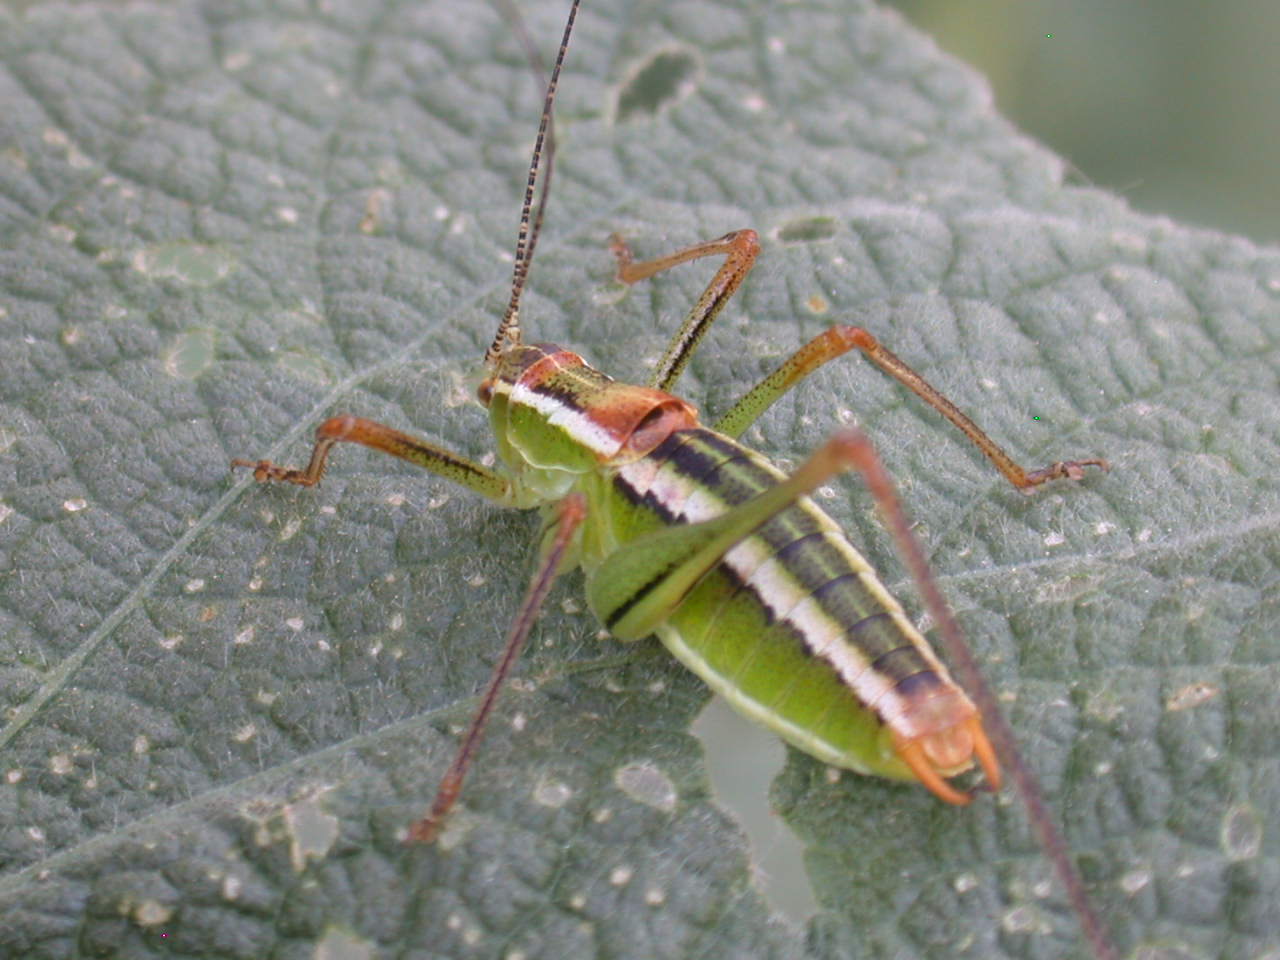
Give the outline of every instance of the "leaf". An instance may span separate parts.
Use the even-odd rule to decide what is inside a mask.
[[[226,471],[232,456],[303,460],[310,431],[327,412],[350,411],[406,427],[474,457],[491,449],[467,381],[505,300],[514,227],[539,96],[508,23],[483,3],[387,3],[296,9],[213,4],[48,7],[0,16],[0,570],[0,683],[8,707],[0,733],[0,955],[343,956],[1050,957],[1083,955],[1075,926],[1015,803],[945,809],[923,791],[849,775],[832,783],[819,763],[793,752],[773,799],[804,840],[822,910],[803,935],[778,919],[754,888],[742,835],[711,801],[690,724],[706,694],[652,643],[600,643],[574,576],[556,590],[439,850],[404,850],[397,836],[428,804],[527,577],[535,518],[496,511],[431,476],[357,450],[341,450],[319,490],[263,489]],[[748,439],[792,464],[851,415],[876,439],[1119,944],[1160,955],[1257,957],[1279,948],[1277,624],[1279,254],[1134,213],[1110,196],[1064,183],[1062,164],[993,115],[984,85],[889,15],[860,4],[613,4],[584,9],[562,85],[556,186],[523,317],[533,337],[571,344],[614,375],[640,380],[709,273],[692,267],[625,292],[612,282],[606,236],[621,230],[644,256],[747,225],[762,231],[766,256],[681,383],[714,416],[797,345],[834,321],[865,324],[1032,466],[1065,456],[1106,455],[1114,471],[1023,499],[920,405],[853,358],[832,366],[770,411]],[[911,605],[914,596],[866,501],[852,482],[824,502]],[[565,5],[541,2],[526,14],[541,49],[551,50]]]

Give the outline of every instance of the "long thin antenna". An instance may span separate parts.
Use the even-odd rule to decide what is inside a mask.
[[[538,204],[524,257],[527,264],[531,263],[542,226],[553,179],[557,146],[555,135],[554,115],[548,127],[542,162],[543,169]],[[512,0],[496,0],[506,17],[529,62],[533,79],[539,91],[546,90],[545,68],[536,44],[519,9]]]
[[[487,366],[492,366],[506,345],[520,342],[519,303],[527,278],[528,270],[541,225],[549,173],[544,179],[543,199],[538,208],[536,223],[533,216],[534,197],[542,155],[549,138],[549,130],[558,82],[581,0],[573,0],[560,45],[547,86],[541,118],[529,169],[516,246],[511,295],[506,311],[484,359]]]

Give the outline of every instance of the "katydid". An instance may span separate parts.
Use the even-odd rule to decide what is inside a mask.
[[[1098,957],[1115,955],[1084,895],[1081,882],[929,570],[885,470],[867,438],[855,428],[838,432],[798,469],[786,475],[738,439],[771,405],[816,368],[854,349],[931,406],[965,434],[1012,484],[1027,493],[1055,478],[1081,479],[1087,467],[1108,467],[1098,458],[1058,462],[1027,472],[946,398],[863,328],[834,326],[801,348],[707,428],[691,405],[670,392],[709,327],[752,268],[761,248],[755,231],[742,229],[655,260],[636,263],[622,238],[611,238],[619,281],[630,285],[693,259],[723,256],[723,263],[676,333],[645,387],[618,383],[563,346],[525,342],[518,309],[542,218],[533,211],[540,164],[546,155],[542,200],[550,179],[549,132],[557,85],[580,1],[574,0],[545,96],[521,213],[510,301],[485,356],[479,400],[488,410],[501,467],[491,468],[380,423],[345,414],[319,425],[312,456],[305,469],[237,458],[231,466],[251,468],[256,479],[312,486],[320,481],[334,444],[353,442],[411,461],[506,507],[543,508],[544,522],[539,560],[485,692],[428,813],[408,829],[410,842],[431,843],[455,804],[493,706],[556,577],[576,565],[584,571],[589,605],[612,635],[628,641],[656,634],[672,653],[738,710],[825,763],[873,775],[920,782],[946,803],[966,804],[972,797],[950,780],[978,766],[990,790],[1000,789],[1001,761],[1013,776]],[[807,495],[838,473],[853,468],[861,473],[914,577],[963,684],[958,684],[864,558]]]

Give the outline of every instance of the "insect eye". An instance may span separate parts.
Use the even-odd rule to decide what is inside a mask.
[[[493,387],[492,380],[485,380],[480,383],[477,389],[477,396],[480,402],[487,407],[490,403],[493,392]]]

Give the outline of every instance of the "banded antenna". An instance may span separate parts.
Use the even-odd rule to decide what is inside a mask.
[[[557,86],[581,0],[573,0],[557,54],[546,88],[542,113],[529,168],[515,251],[510,300],[493,339],[484,356],[485,366],[493,366],[504,349],[520,342],[519,305],[542,224],[554,163],[554,140],[550,128]],[[544,149],[547,155],[547,163],[537,210],[534,216],[534,196]],[[513,21],[527,51],[532,51],[532,46],[517,14]],[[531,59],[540,74],[536,53],[531,53]]]
[[[542,184],[528,244],[525,254],[526,267],[532,260],[537,240],[540,234],[553,177],[557,147],[555,135],[554,116],[548,126],[542,162]],[[545,91],[547,84],[544,65],[536,44],[519,9],[512,0],[495,0],[510,23],[512,31],[523,48],[531,69],[533,79],[539,92]]]

